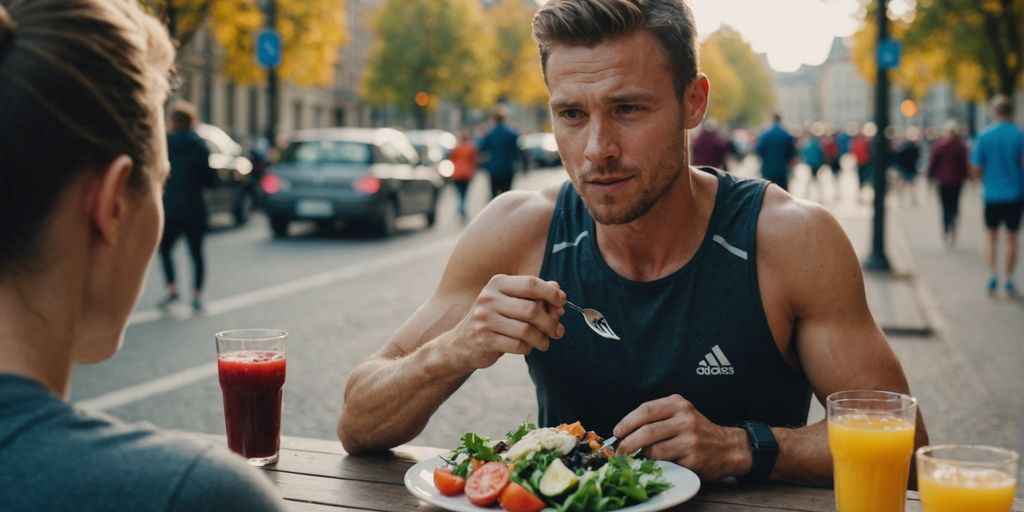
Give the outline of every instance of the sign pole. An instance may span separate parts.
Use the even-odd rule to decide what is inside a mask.
[[[889,142],[886,137],[886,132],[889,125],[889,94],[888,69],[896,64],[887,55],[883,55],[883,49],[887,51],[891,46],[888,35],[887,0],[879,0],[877,16],[878,32],[878,44],[875,101],[875,123],[878,129],[873,142],[873,163],[874,209],[872,250],[870,255],[864,263],[864,267],[869,270],[887,272],[892,270],[885,252],[885,227],[887,184],[887,174],[890,158]]]

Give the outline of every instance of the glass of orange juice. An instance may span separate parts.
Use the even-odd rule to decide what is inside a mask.
[[[904,394],[882,391],[845,391],[834,393],[827,397],[828,438],[834,466],[834,483],[837,512],[902,512],[905,507],[909,468],[913,452],[917,402],[915,398]]]
[[[968,445],[939,445],[921,447],[916,453],[919,492],[924,512],[1008,512],[1012,505],[1015,491],[1019,456],[1015,451],[988,446]]]

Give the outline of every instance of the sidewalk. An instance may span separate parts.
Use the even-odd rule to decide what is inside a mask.
[[[989,276],[984,257],[984,231],[979,187],[966,186],[961,199],[960,237],[955,247],[946,247],[941,236],[938,194],[921,182],[914,190],[916,201],[889,196],[887,212],[886,253],[894,270],[891,274],[865,271],[865,288],[871,310],[900,359],[926,419],[932,444],[951,443],[990,444],[1024,451],[1024,301],[999,294],[991,298],[984,289]],[[871,252],[873,212],[870,203],[858,204],[853,196],[856,185],[845,180],[856,180],[848,169],[839,180],[839,188],[807,191],[805,169],[798,169],[793,192],[800,197],[818,196],[840,221],[862,262]],[[847,191],[846,197],[830,201],[833,190]],[[1022,274],[1019,264],[1015,280],[1021,283]]]

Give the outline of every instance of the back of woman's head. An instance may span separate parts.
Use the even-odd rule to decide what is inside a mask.
[[[47,222],[60,195],[78,174],[102,170],[119,155],[128,155],[134,164],[128,184],[140,188],[146,183],[145,176],[165,157],[160,151],[162,105],[167,93],[174,51],[165,29],[152,17],[141,11],[136,0],[0,0],[0,277],[32,269]]]

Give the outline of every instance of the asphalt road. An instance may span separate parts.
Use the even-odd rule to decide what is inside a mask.
[[[103,364],[75,368],[71,399],[87,408],[104,411],[130,422],[147,421],[162,427],[210,433],[224,433],[221,397],[216,376],[214,334],[221,330],[251,327],[281,328],[290,332],[287,380],[282,431],[286,435],[333,439],[347,374],[364,358],[374,352],[435,289],[455,241],[464,227],[455,214],[454,189],[445,189],[436,226],[426,230],[423,217],[401,218],[401,233],[388,240],[341,232],[319,232],[311,226],[294,226],[289,239],[272,239],[265,219],[259,215],[242,228],[220,227],[206,241],[207,275],[206,312],[195,316],[187,309],[188,285],[181,304],[164,315],[154,308],[162,295],[163,279],[155,259],[120,353]],[[448,447],[466,431],[500,435],[528,416],[535,415],[536,403],[523,358],[506,357],[490,369],[478,372],[445,405],[414,443]],[[517,181],[516,188],[536,188],[564,180],[564,170],[533,171]],[[479,212],[487,200],[486,177],[474,181],[470,194],[471,212]],[[191,270],[182,239],[175,249],[180,284],[190,283]]]

